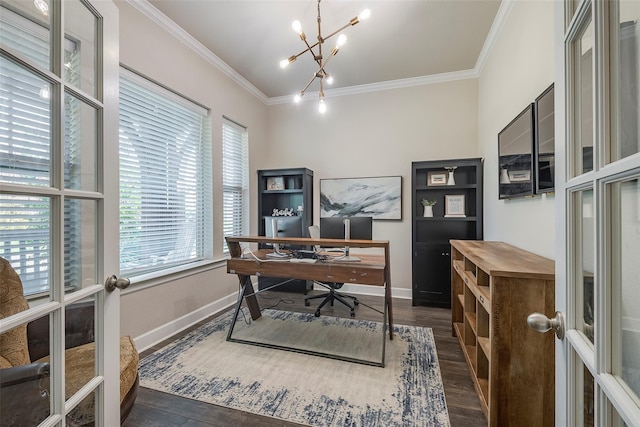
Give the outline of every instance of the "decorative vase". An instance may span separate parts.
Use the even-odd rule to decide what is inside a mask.
[[[454,176],[454,172],[457,167],[449,167],[445,169],[449,170],[448,171],[448,179],[447,184],[448,186],[452,186],[456,185]]]
[[[500,172],[500,181],[499,179],[500,184],[510,184],[510,179],[508,175],[508,172],[506,168],[502,168]]]
[[[433,217],[433,211],[432,206],[424,206],[424,211],[423,216],[426,217]]]

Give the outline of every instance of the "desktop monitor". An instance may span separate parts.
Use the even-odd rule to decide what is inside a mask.
[[[292,216],[272,217],[265,217],[265,237],[304,237],[302,230],[302,216]],[[275,244],[269,244],[266,246],[273,246],[274,251],[267,254],[267,257],[284,259],[288,258],[288,255],[280,252],[280,249],[285,249],[285,245]],[[299,249],[299,246],[287,245],[286,249]]]
[[[320,218],[320,237],[323,238],[342,239],[361,240],[372,240],[372,217],[359,216],[357,217],[330,217]],[[349,220],[349,228],[345,224],[345,220]],[[347,228],[349,231],[349,235],[346,235]]]
[[[275,217],[269,216],[265,218],[265,236],[270,237],[304,237],[302,223],[302,216],[287,216]],[[277,235],[274,236],[273,231],[273,220],[275,220],[277,224]]]

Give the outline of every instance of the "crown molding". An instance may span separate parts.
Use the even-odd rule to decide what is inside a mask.
[[[146,0],[126,0],[128,3],[191,49],[197,54],[210,63],[248,92],[267,105],[268,97],[248,81],[187,32],[152,5]]]
[[[503,0],[496,15],[488,36],[473,69],[455,72],[409,78],[355,86],[326,90],[325,97],[336,97],[388,90],[467,79],[478,78],[495,43],[513,7],[515,0]],[[125,0],[132,6],[210,63],[248,92],[268,106],[291,102],[291,96],[268,97],[178,25],[152,5],[146,0]],[[317,98],[318,92],[308,92],[306,99]]]
[[[497,13],[486,40],[480,53],[474,69],[477,73],[479,77],[489,56],[503,28],[514,5],[515,0],[502,0]]]
[[[394,80],[376,83],[353,86],[326,90],[324,92],[325,98],[335,97],[359,94],[425,85],[476,78],[478,77],[478,73],[474,69],[462,71],[410,78]],[[281,96],[279,97],[272,97],[268,99],[267,106],[275,105],[292,102],[292,96]],[[305,93],[304,99],[317,99],[319,91]]]

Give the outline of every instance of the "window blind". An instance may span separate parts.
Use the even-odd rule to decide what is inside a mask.
[[[223,229],[224,237],[244,235],[245,217],[247,213],[248,163],[248,138],[246,129],[230,120],[224,119],[222,127],[223,170]],[[223,253],[228,253],[228,248],[223,238]]]
[[[0,60],[0,183],[9,183],[19,186],[45,188],[50,185],[51,165],[51,107],[50,102],[51,84],[41,77],[11,61],[7,56],[1,55]],[[49,292],[49,259],[51,255],[50,219],[51,200],[47,196],[11,194],[0,194],[0,256],[8,260],[21,278],[26,296]],[[20,56],[29,58],[37,65],[47,70],[49,61],[48,31],[41,26],[3,7],[0,16],[0,42]]]
[[[205,208],[208,197],[212,190],[210,141],[207,140],[207,111],[196,104],[188,105],[186,100],[176,101],[176,94],[149,81],[141,81],[141,77],[121,67],[120,87],[120,265],[122,274],[132,276],[162,269],[203,259],[205,255]]]

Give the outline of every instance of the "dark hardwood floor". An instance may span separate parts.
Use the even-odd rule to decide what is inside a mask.
[[[434,334],[449,414],[452,427],[471,427],[487,425],[464,358],[457,339],[451,335],[450,310],[430,307],[413,307],[410,300],[394,299],[393,304],[394,323],[415,326],[431,327]],[[135,404],[123,427],[179,426],[192,427],[226,427],[235,426],[286,427],[300,426],[297,424],[204,403],[140,387],[139,393]],[[303,295],[283,292],[265,292],[259,296],[261,307],[312,313],[320,302],[314,300],[309,308],[304,306]],[[357,309],[356,318],[381,321],[381,315],[365,305],[382,310],[382,297],[357,296],[362,303]],[[348,317],[348,309],[337,302],[334,307],[324,306],[322,314]],[[165,341],[142,353],[141,358],[153,352],[188,332],[184,332]],[[189,329],[194,329],[211,318]]]

